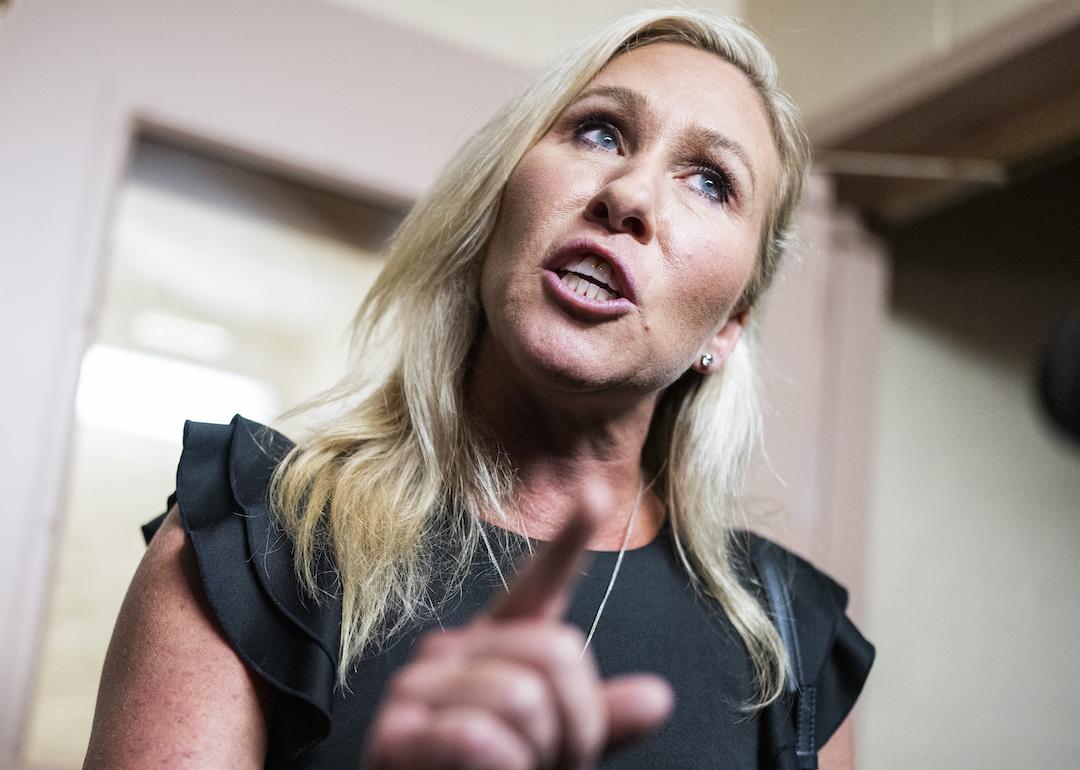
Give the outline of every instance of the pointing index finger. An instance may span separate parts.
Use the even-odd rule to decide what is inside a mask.
[[[585,547],[600,520],[610,509],[610,498],[605,488],[590,484],[585,490],[581,506],[567,522],[552,541],[542,548],[513,581],[508,592],[497,599],[488,611],[489,617],[498,620],[533,618],[553,620],[561,617],[569,601],[569,597],[587,559]]]

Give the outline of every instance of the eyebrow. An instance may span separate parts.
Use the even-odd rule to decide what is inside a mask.
[[[742,145],[722,133],[696,125],[691,125],[689,132],[693,138],[688,144],[701,144],[712,147],[719,147],[735,155],[742,163],[749,173],[752,189],[756,190],[757,182],[756,176],[748,155]],[[639,92],[620,86],[597,86],[581,93],[574,102],[578,102],[590,97],[607,97],[617,102],[625,111],[636,112],[648,111],[650,105],[647,98]]]
[[[742,145],[724,134],[696,125],[692,125],[689,132],[692,136],[691,143],[701,142],[707,146],[723,148],[737,157],[748,171],[752,189],[756,191],[757,181],[753,167],[750,162],[748,155]]]
[[[581,93],[575,101],[580,101],[593,96],[602,96],[610,98],[620,103],[620,106],[630,110],[644,110],[648,108],[648,101],[645,96],[629,88],[618,86],[598,86]]]

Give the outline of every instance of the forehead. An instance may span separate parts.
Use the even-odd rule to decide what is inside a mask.
[[[701,127],[727,136],[745,148],[757,179],[770,180],[769,188],[778,175],[779,163],[767,115],[760,95],[749,79],[740,69],[716,55],[684,44],[665,42],[647,45],[616,56],[586,86],[585,91],[602,86],[618,86],[636,91],[644,98],[652,117],[656,119],[660,131],[675,133],[690,126]]]

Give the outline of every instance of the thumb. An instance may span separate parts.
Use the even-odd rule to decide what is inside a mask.
[[[674,693],[668,682],[658,676],[646,674],[636,674],[606,680],[603,687],[608,716],[608,739],[605,751],[610,751],[630,742],[663,725],[669,717],[674,707]]]

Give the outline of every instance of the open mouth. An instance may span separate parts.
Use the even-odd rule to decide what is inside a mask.
[[[621,288],[612,266],[603,259],[593,254],[587,254],[556,270],[559,280],[573,293],[597,300],[613,300],[622,297]]]

